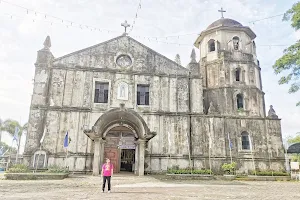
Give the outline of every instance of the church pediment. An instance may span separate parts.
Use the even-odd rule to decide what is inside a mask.
[[[144,73],[154,74],[187,75],[189,74],[189,70],[185,68],[173,61],[160,54],[149,48],[139,42],[128,36],[121,36],[107,41],[88,48],[77,51],[55,59],[53,65],[56,66],[74,67],[99,68],[121,71],[143,72]]]

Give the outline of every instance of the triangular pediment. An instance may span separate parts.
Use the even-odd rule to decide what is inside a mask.
[[[67,67],[75,67],[100,68],[104,68],[108,69],[125,71],[140,72],[152,74],[187,75],[189,74],[189,70],[179,65],[175,62],[153,50],[132,38],[128,36],[123,35],[93,46],[77,51],[55,59],[53,64],[55,66],[59,65],[63,65]]]

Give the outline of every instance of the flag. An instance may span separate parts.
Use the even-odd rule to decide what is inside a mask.
[[[15,127],[15,132],[13,138],[13,142],[14,140],[18,141],[18,134],[20,131],[19,127]]]
[[[232,150],[232,143],[230,139],[229,132],[228,134],[228,138],[229,146],[230,150]]]
[[[69,139],[68,132],[67,130],[64,140],[64,147],[67,148],[69,143]]]

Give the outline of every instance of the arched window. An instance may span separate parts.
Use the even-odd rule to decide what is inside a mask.
[[[235,72],[235,75],[236,81],[240,81],[240,76],[241,72],[240,68],[237,68]]]
[[[242,132],[241,136],[242,135],[241,139],[242,141],[242,149],[245,150],[250,150],[250,143],[249,134],[246,132]]]
[[[243,109],[244,107],[243,102],[243,98],[242,94],[237,94],[237,108],[239,109]]]
[[[208,46],[208,51],[211,52],[215,51],[215,40],[211,39],[210,41],[209,39]]]
[[[239,44],[240,40],[239,42],[239,37],[235,36],[234,38],[233,36],[233,44],[234,50],[239,50]]]

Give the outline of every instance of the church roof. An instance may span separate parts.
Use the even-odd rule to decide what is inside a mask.
[[[170,68],[174,70],[178,71],[178,75],[183,74],[181,73],[185,74],[189,72],[189,70],[181,65],[163,55],[157,52],[143,44],[134,39],[129,36],[125,35],[122,35],[117,37],[106,41],[92,46],[87,48],[82,49],[54,59],[54,64],[56,64],[64,62],[64,60],[70,58],[77,55],[81,56],[85,56],[87,55],[83,52],[91,52],[100,47],[113,42],[117,42],[119,40],[123,40],[125,39],[131,41],[148,50],[148,53],[155,55],[170,63],[168,66]],[[112,51],[116,50],[117,49],[113,49]],[[177,72],[173,72],[176,74],[177,74]],[[180,74],[179,72],[180,70]]]
[[[205,36],[209,34],[214,32],[216,30],[232,30],[243,31],[252,39],[256,38],[256,34],[247,26],[244,26],[239,22],[235,20],[227,18],[222,18],[218,20],[217,20],[211,24],[203,31],[201,33],[198,37],[194,43],[195,48],[199,48],[199,44]]]
[[[206,30],[222,26],[231,27],[243,27],[243,25],[237,21],[236,21],[232,19],[226,18],[222,18],[214,22],[206,28],[208,29]]]

